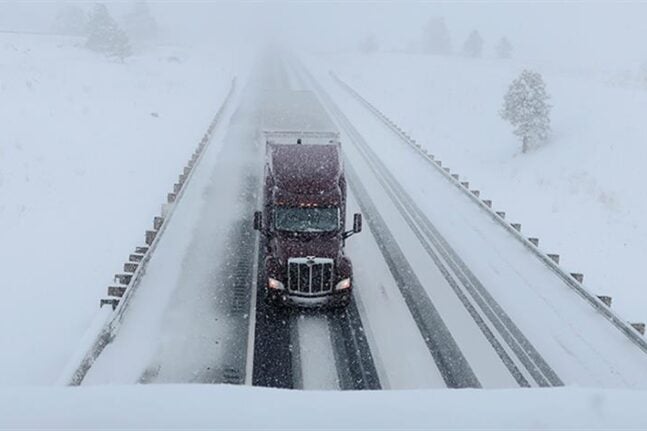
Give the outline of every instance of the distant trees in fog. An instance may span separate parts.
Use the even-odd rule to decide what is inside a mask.
[[[88,36],[86,43],[86,47],[94,51],[105,54],[110,57],[118,58],[122,61],[131,54],[131,47],[127,36],[112,17],[109,12],[105,4],[96,4],[93,9],[89,19],[87,28]]]
[[[438,55],[450,55],[452,52],[452,46],[450,33],[443,17],[431,17],[423,29],[421,48],[423,53]],[[461,54],[467,57],[478,58],[483,56],[483,50],[485,43],[483,38],[478,30],[471,31],[463,44]],[[495,56],[500,59],[506,59],[511,58],[513,50],[512,43],[505,37],[501,37],[494,47]]]
[[[502,37],[498,42],[495,48],[497,57],[500,59],[506,59],[511,58],[513,49],[511,44],[506,37]]]
[[[550,110],[552,106],[548,103],[549,97],[544,80],[540,73],[529,70],[523,70],[520,76],[512,82],[504,98],[504,102],[500,114],[503,119],[511,123],[514,128],[514,134],[521,138],[522,144],[522,152],[525,153],[533,147],[548,139],[550,128]]]
[[[483,48],[483,40],[478,31],[473,29],[464,43],[463,48],[463,54],[468,57],[481,57]]]
[[[442,17],[432,17],[428,22],[423,31],[422,48],[424,53],[438,55],[447,55],[451,54],[451,40],[450,35],[444,20]]]
[[[158,25],[146,1],[141,0],[132,3],[130,11],[123,18],[123,30],[111,15],[106,5],[101,3],[96,4],[89,12],[86,5],[78,3],[63,3],[59,8],[51,28],[53,32],[62,34],[88,37],[86,47],[95,51],[119,58],[122,60],[131,54],[130,41],[141,43],[147,42],[158,35]]]

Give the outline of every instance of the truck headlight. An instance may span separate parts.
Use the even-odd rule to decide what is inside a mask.
[[[278,290],[284,290],[284,284],[277,280],[272,278],[268,278],[268,288]]]
[[[347,289],[351,287],[351,279],[349,278],[347,278],[342,280],[338,283],[337,284],[335,288],[336,291]]]

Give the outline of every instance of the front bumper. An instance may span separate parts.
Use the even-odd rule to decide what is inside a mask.
[[[314,296],[293,295],[285,291],[278,291],[267,289],[267,299],[273,304],[277,305],[290,306],[302,308],[320,308],[346,306],[350,302],[352,295],[352,287],[339,292],[335,292],[324,295]]]

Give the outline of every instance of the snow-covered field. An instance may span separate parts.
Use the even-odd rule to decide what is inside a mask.
[[[548,253],[560,253],[562,266],[571,272],[584,272],[586,285],[593,293],[613,295],[613,307],[630,321],[646,321],[647,299],[641,267],[647,258],[647,228],[642,221],[647,205],[647,196],[643,191],[643,161],[647,155],[644,143],[647,130],[644,114],[647,110],[647,90],[632,67],[603,70],[592,68],[566,68],[535,61],[474,59],[393,53],[371,55],[341,54],[322,56],[317,61],[333,70],[452,169],[470,182],[472,188],[480,189],[482,198],[493,200],[495,209],[506,211],[508,220],[522,223],[522,230],[526,235],[540,237],[540,247]],[[542,72],[551,96],[553,135],[548,145],[523,155],[510,126],[501,119],[498,113],[508,86],[525,66]]]
[[[132,249],[143,242],[144,229],[149,228],[168,192],[226,95],[237,58],[222,50],[162,46],[137,53],[123,64],[85,50],[82,39],[53,36],[2,34],[0,40],[0,267],[2,273],[0,317],[0,384],[47,384],[55,381],[98,309],[98,301]]]

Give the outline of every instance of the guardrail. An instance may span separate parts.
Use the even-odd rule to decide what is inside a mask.
[[[526,238],[521,234],[521,223],[508,223],[505,219],[505,212],[494,210],[491,200],[481,199],[479,190],[470,190],[469,182],[460,180],[460,176],[456,173],[452,173],[450,169],[442,166],[442,162],[426,150],[381,111],[330,70],[331,77],[344,89],[365,106],[389,128],[426,160],[450,182],[476,203],[494,220],[503,227],[554,272],[571,288],[587,301],[642,350],[647,354],[647,342],[643,336],[645,332],[645,323],[627,323],[610,309],[612,298],[605,295],[597,296],[587,290],[583,284],[584,275],[580,273],[570,273],[559,266],[560,257],[558,254],[546,253],[539,248],[539,239],[534,237]]]
[[[114,279],[115,283],[107,288],[107,297],[100,299],[100,312],[84,338],[85,343],[82,347],[83,352],[77,352],[60,379],[61,383],[68,385],[80,385],[88,371],[106,346],[113,340],[128,308],[133,296],[145,274],[147,265],[159,242],[194,172],[211,140],[212,135],[234,93],[236,86],[236,77],[231,82],[229,91],[225,99],[191,157],[179,175],[178,180],[173,186],[172,191],[167,194],[166,203],[162,204],[160,216],[154,216],[152,229],[145,232],[145,245],[136,247],[124,264],[122,272],[115,274]]]

